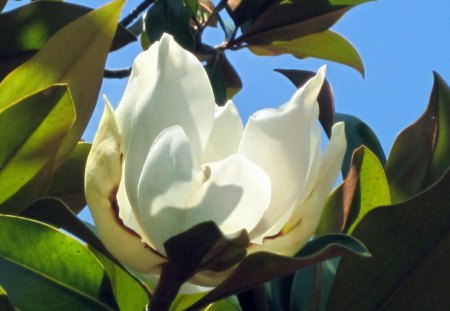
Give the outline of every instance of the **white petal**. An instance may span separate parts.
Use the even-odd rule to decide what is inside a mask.
[[[132,207],[137,203],[137,195],[136,191],[139,176],[150,148],[157,136],[165,129],[174,125],[180,125],[183,129],[191,142],[194,155],[198,160],[205,149],[212,127],[214,118],[214,95],[204,68],[194,55],[182,49],[170,35],[164,35],[160,41],[152,45],[147,51],[143,52],[136,58],[127,88],[117,110],[118,123],[122,133],[124,158],[126,190]]]
[[[218,107],[216,108],[214,125],[205,151],[202,157],[201,163],[205,163],[217,161],[224,159],[230,155],[237,152],[243,131],[243,124],[235,105],[229,100],[224,107]]]
[[[121,178],[121,169],[120,160],[121,156],[120,147],[120,135],[114,117],[114,113],[110,104],[106,101],[106,106],[86,164],[85,183],[85,188],[86,198],[100,237],[107,249],[116,257],[127,266],[136,271],[145,273],[158,272],[165,259],[146,247],[141,241],[139,237],[123,226],[118,219],[115,209],[115,194]]]
[[[164,253],[163,244],[167,239],[190,228],[195,225],[205,221],[214,221],[225,234],[232,234],[242,229],[251,230],[257,225],[270,203],[270,181],[264,172],[254,164],[240,155],[235,154],[222,161],[210,163],[202,169],[193,158],[188,139],[181,127],[175,126],[163,132],[157,139],[151,149],[145,165],[139,185],[139,209],[137,218],[148,239],[160,252]]]
[[[324,68],[321,68],[315,77],[309,80],[302,88],[297,91],[289,102],[279,108],[260,111],[251,117],[245,129],[239,149],[239,152],[261,167],[270,177],[272,184],[272,202],[260,225],[251,232],[252,242],[261,243],[263,237],[275,234],[281,229],[284,223],[290,215],[296,203],[304,194],[305,187],[311,168],[320,140],[317,135],[318,123],[318,107],[316,99],[324,79]]]
[[[267,251],[277,253],[282,255],[291,256],[298,252],[315,232],[319,223],[324,205],[340,170],[346,148],[346,142],[344,126],[342,122],[334,125],[331,139],[321,163],[320,170],[311,191],[306,198],[295,210],[290,223],[283,229],[284,233],[274,238],[264,240],[264,245],[254,245],[249,249],[250,253],[258,251]]]

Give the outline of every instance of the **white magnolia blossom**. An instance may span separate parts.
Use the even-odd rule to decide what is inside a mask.
[[[169,238],[202,222],[213,220],[225,234],[232,234],[246,228],[252,241],[247,252],[265,251],[292,256],[307,242],[317,228],[325,201],[338,175],[346,147],[343,122],[335,124],[326,149],[322,152],[317,99],[325,74],[324,66],[286,103],[277,109],[265,109],[255,113],[244,127],[234,104],[230,101],[223,107],[216,106],[212,89],[205,70],[195,56],[184,50],[168,34],[137,57],[124,95],[116,111],[107,103],[87,162],[85,182],[87,201],[101,239],[109,251],[128,267],[142,274],[159,274],[161,265],[166,261],[163,244]],[[219,273],[206,271],[196,275],[190,282],[200,285],[216,286],[230,271]]]

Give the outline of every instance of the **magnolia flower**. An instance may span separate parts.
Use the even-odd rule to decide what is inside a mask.
[[[265,109],[255,113],[244,127],[235,106],[230,101],[223,107],[216,106],[212,89],[206,73],[196,57],[183,49],[168,34],[164,36],[137,57],[124,96],[115,112],[107,101],[106,107],[87,162],[85,180],[86,198],[100,237],[109,251],[128,267],[142,274],[158,274],[166,259],[163,244],[169,238],[205,221],[213,220],[225,235],[232,234],[244,229],[248,231],[251,241],[247,252],[265,251],[292,256],[303,246],[314,233],[318,225],[324,203],[338,175],[346,147],[343,123],[334,124],[331,138],[325,150],[321,151],[321,138],[318,120],[317,96],[324,80],[325,71],[324,67],[283,105],[277,109]],[[230,272],[204,271],[193,277],[190,282],[198,285],[215,286]]]

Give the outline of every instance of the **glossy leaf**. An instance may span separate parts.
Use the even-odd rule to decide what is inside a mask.
[[[358,241],[350,236],[342,235],[330,235],[317,238],[309,242],[301,251],[297,257],[287,257],[265,252],[256,252],[246,257],[236,268],[226,280],[187,310],[194,310],[211,302],[221,299],[230,295],[250,289],[258,285],[276,278],[290,274],[300,269],[311,265],[321,261],[345,254],[356,254],[364,257],[369,256],[366,248]]]
[[[109,278],[114,296],[120,311],[129,311],[144,310],[149,301],[149,295],[146,290],[142,287],[142,284],[138,283],[135,278],[131,276],[129,272],[125,271],[123,268],[116,264],[100,252],[93,248],[89,248],[91,251],[101,263]]]
[[[15,310],[7,295],[7,294],[1,286],[0,287],[0,310],[5,311],[15,311]]]
[[[309,35],[327,30],[335,23],[350,9],[354,6],[368,1],[369,0],[341,1],[315,0],[316,1],[301,0],[287,1],[279,0],[271,1],[271,5],[246,28],[240,40],[244,41],[251,44],[267,44],[273,41],[286,41]]]
[[[212,62],[205,66],[205,69],[208,75],[212,85],[215,97],[216,103],[221,106],[225,104],[227,100],[231,99],[235,94],[239,92],[242,87],[242,83],[239,76],[231,64],[223,53],[217,55]]]
[[[389,188],[383,167],[375,154],[370,151],[367,147],[362,146],[354,151],[349,173],[344,181],[329,197],[323,211],[321,221],[318,230],[319,234],[325,234],[333,232],[352,232],[354,228],[368,212],[377,207],[390,204]]]
[[[355,69],[364,75],[364,67],[361,59],[355,48],[344,38],[338,34],[330,30],[326,30],[321,32],[311,34],[287,41],[274,40],[267,44],[253,43],[249,44],[249,49],[257,55],[266,56],[285,54],[290,54],[301,59],[309,57],[314,57],[328,60],[347,65]]]
[[[396,205],[376,208],[367,214],[354,230],[353,235],[362,241],[368,248],[372,254],[372,259],[363,261],[357,258],[344,257],[339,265],[327,309],[335,311],[344,310],[420,310],[438,310],[450,305],[450,285],[448,281],[450,277],[450,271],[447,266],[450,261],[450,190],[450,175],[448,171],[441,180],[431,188],[417,196],[409,200]]]
[[[0,215],[0,272],[0,282],[8,293],[10,299],[16,307],[22,310],[44,310],[48,311],[57,310],[118,310],[112,295],[111,286],[102,267],[95,257],[79,242],[51,227],[38,222],[18,217]]]
[[[351,161],[352,155],[355,149],[362,145],[364,145],[370,149],[378,158],[382,165],[384,166],[386,162],[386,158],[380,142],[375,134],[369,126],[361,120],[352,115],[340,113],[335,113],[335,122],[345,122],[345,130],[347,141],[347,149],[345,154],[343,163],[342,168],[342,172],[343,176],[347,176],[351,165]]]
[[[46,195],[47,196],[59,198],[67,204],[74,213],[78,213],[80,211],[86,206],[86,202],[84,192],[84,170],[86,162],[91,146],[89,143],[79,142],[73,151],[69,155],[67,159],[63,163],[54,173]]]
[[[93,111],[97,98],[103,75],[105,61],[116,29],[120,11],[124,3],[124,0],[115,0],[109,4],[86,14],[57,32],[42,48],[37,54],[6,77],[0,84],[0,109],[30,94],[43,89],[53,84],[63,82],[69,85],[76,111],[76,120],[62,144],[58,152],[57,163],[68,155],[78,142]]]
[[[392,195],[392,199],[394,203],[402,202],[426,189],[435,183],[447,170],[450,166],[450,88],[442,78],[435,72],[434,77],[435,79],[428,106],[424,114],[414,123],[402,131],[394,142],[386,167],[386,171]]]
[[[55,85],[21,100],[5,108],[0,111],[0,163],[0,213],[18,213],[33,201],[43,196],[50,181],[55,157],[61,143],[74,121],[75,113],[71,97],[66,85]]]
[[[144,22],[145,24],[144,31],[149,40],[149,44],[159,40],[163,33],[167,33],[172,34],[175,40],[185,49],[193,51],[195,47],[195,40],[190,28],[191,14],[188,9],[184,4],[183,0],[156,0],[146,14]]]
[[[93,10],[83,6],[63,2],[47,1],[36,1],[27,4],[16,9],[0,15],[0,46],[0,59],[21,55],[26,52],[33,52],[38,50],[59,30],[71,22]],[[119,25],[112,45],[111,50],[116,50],[136,40],[136,38],[123,27]]]
[[[319,106],[319,120],[326,133],[329,138],[331,137],[331,131],[334,124],[334,119],[335,109],[333,91],[331,86],[329,82],[325,79],[317,99]],[[280,73],[287,77],[294,85],[298,88],[302,87],[307,81],[316,75],[316,73],[311,71],[298,70],[282,69],[275,69],[275,71]]]

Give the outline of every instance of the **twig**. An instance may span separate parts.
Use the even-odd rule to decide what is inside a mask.
[[[129,68],[119,69],[115,69],[113,70],[109,69],[105,69],[104,74],[104,78],[110,78],[121,79],[129,77],[131,73],[132,68],[130,66]]]
[[[141,3],[134,9],[124,18],[122,20],[120,23],[125,27],[126,27],[137,18],[138,18],[140,14],[146,10],[155,0],[145,0]]]

